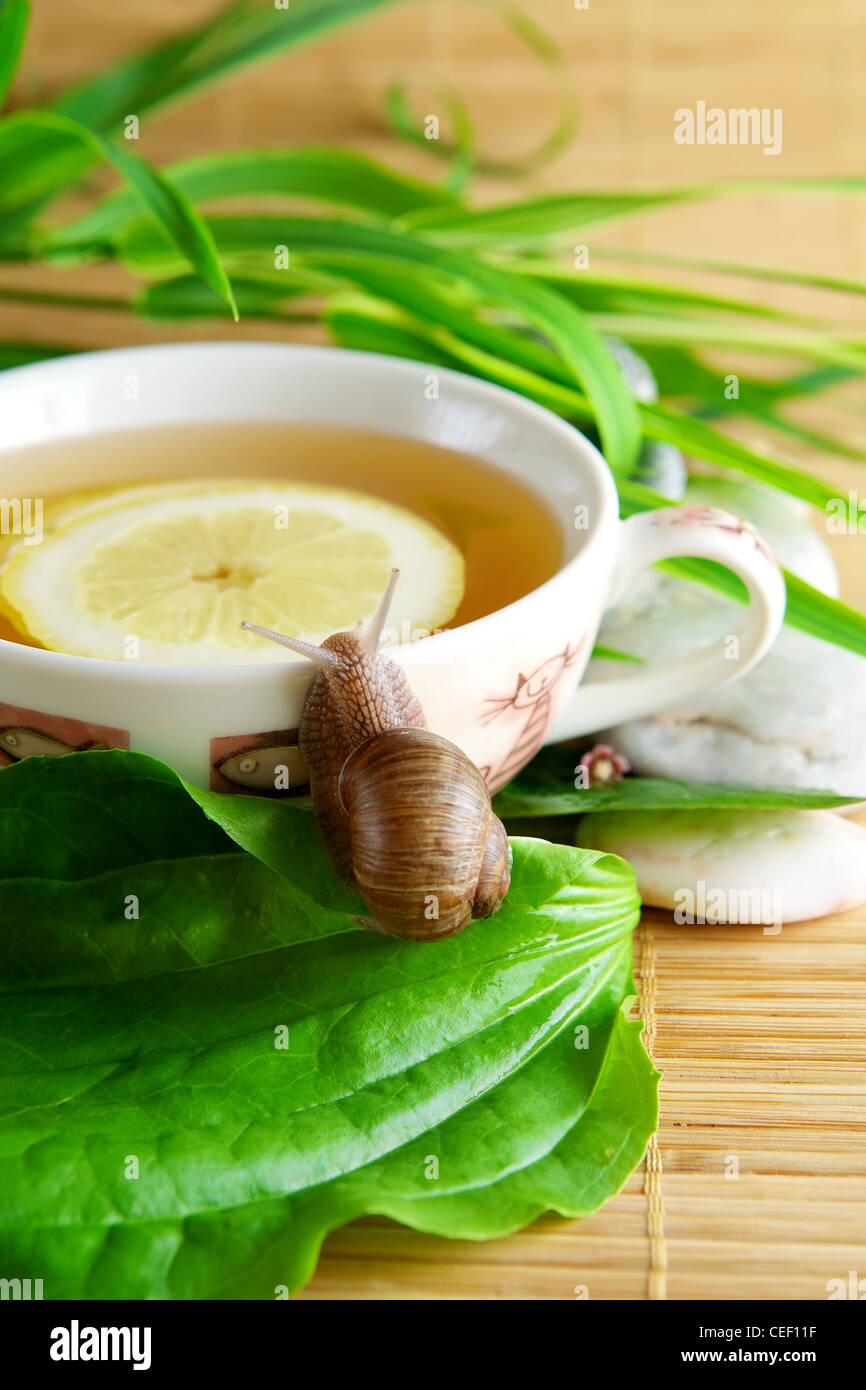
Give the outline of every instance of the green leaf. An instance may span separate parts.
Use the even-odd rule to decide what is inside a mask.
[[[399,174],[375,161],[346,150],[311,147],[282,150],[247,150],[202,157],[169,165],[162,171],[175,188],[193,202],[256,196],[303,198],[358,209],[388,221],[414,208],[451,203],[453,199],[446,191]],[[106,254],[131,225],[140,219],[140,206],[133,193],[123,189],[102,200],[92,211],[74,221],[48,230],[40,240],[40,254],[59,259]]]
[[[111,752],[25,760],[0,774],[0,971],[4,1024],[0,1041],[0,1190],[0,1265],[39,1270],[47,1298],[273,1298],[278,1284],[297,1290],[312,1272],[326,1232],[363,1214],[381,1213],[420,1229],[481,1240],[514,1231],[548,1208],[573,1217],[592,1211],[621,1186],[643,1152],[656,1120],[655,1073],[626,1010],[632,990],[631,933],[639,914],[633,872],[615,857],[532,840],[515,840],[513,886],[498,915],[436,945],[397,942],[354,927],[356,904],[332,882],[309,815],[288,804],[201,792],[210,820],[168,768],[142,755]],[[280,866],[277,873],[239,847],[231,834]],[[129,1155],[138,1159],[138,1178],[128,1181]],[[137,899],[139,916],[127,919],[130,894]]]
[[[23,49],[29,23],[30,13],[29,0],[0,0],[0,108],[13,81]]]
[[[632,776],[606,786],[574,787],[580,753],[554,746],[542,751],[523,772],[495,797],[495,809],[501,818],[571,815],[593,811],[729,808],[744,811],[783,808],[818,808],[853,804],[862,798],[842,796],[823,790],[689,781]]]

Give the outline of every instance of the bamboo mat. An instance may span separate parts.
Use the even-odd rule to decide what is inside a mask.
[[[679,927],[666,912],[646,911],[636,938],[636,972],[647,1041],[662,1072],[660,1127],[641,1168],[600,1212],[579,1222],[547,1217],[511,1238],[481,1244],[440,1239],[371,1219],[337,1231],[326,1241],[317,1274],[299,1298],[318,1299],[827,1299],[829,1280],[866,1276],[866,986],[864,939],[866,908],[814,922],[786,926],[778,936],[764,936],[760,927]]]

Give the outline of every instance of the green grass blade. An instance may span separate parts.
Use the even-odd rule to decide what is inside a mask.
[[[858,195],[866,191],[866,179],[761,180],[719,183],[641,193],[617,191],[547,195],[481,209],[431,210],[412,215],[407,221],[408,226],[441,243],[462,246],[488,247],[493,250],[524,244],[537,249],[537,240],[580,231],[586,227],[676,203],[739,196],[764,196],[768,194]]]
[[[681,195],[666,193],[583,193],[555,194],[483,209],[427,209],[408,216],[402,224],[406,229],[444,245],[498,249],[525,244],[536,246],[539,239],[565,232],[577,233],[587,227],[678,200]]]
[[[232,285],[240,316],[264,319],[300,321],[318,321],[320,315],[309,312],[298,312],[285,308],[285,302],[297,298],[320,294],[334,288],[334,280],[313,272],[293,272],[278,284],[233,274]],[[144,317],[158,320],[181,321],[225,316],[225,305],[221,296],[197,276],[182,276],[175,279],[147,286],[135,295],[129,306]]]
[[[304,147],[284,150],[245,150],[193,159],[167,166],[162,172],[187,199],[197,204],[211,200],[256,196],[302,198],[357,209],[389,221],[415,208],[450,204],[455,200],[447,191],[394,172],[373,160],[343,149]],[[121,190],[102,200],[91,212],[63,226],[49,229],[40,242],[40,252],[55,259],[108,254],[119,239],[140,216],[140,205],[132,192]]]
[[[654,344],[721,346],[744,351],[756,351],[785,355],[804,356],[866,371],[866,340],[844,339],[820,330],[807,330],[788,325],[778,327],[750,326],[644,314],[597,314],[593,319],[602,331],[616,334],[637,345]]]
[[[649,438],[666,441],[703,460],[750,476],[823,509],[829,499],[843,495],[838,486],[825,484],[811,474],[759,454],[697,419],[664,405],[640,406],[644,432]]]
[[[642,355],[649,364],[658,382],[661,394],[687,404],[689,416],[705,420],[746,417],[801,444],[859,462],[863,461],[864,451],[838,439],[790,421],[780,412],[786,401],[810,395],[863,374],[855,369],[833,365],[810,372],[798,372],[773,380],[761,380],[738,374],[738,396],[728,400],[723,393],[724,378],[718,372],[705,364],[693,353],[680,347],[662,346],[642,350]]]
[[[681,270],[705,272],[739,278],[751,279],[858,295],[866,294],[866,280],[856,280],[814,272],[785,270],[777,267],[759,266],[710,258],[684,256],[677,254],[636,250],[606,246],[594,248],[594,256],[604,260],[628,261],[667,266]]]
[[[60,94],[52,109],[105,131],[114,128],[130,111],[139,115],[183,97],[241,67],[313,41],[338,28],[358,20],[397,2],[393,0],[306,0],[283,9],[273,5],[257,7],[244,3],[229,6],[220,16],[110,68]]]
[[[553,345],[591,403],[607,457],[614,468],[630,469],[639,449],[638,412],[619,369],[604,342],[586,316],[554,291],[511,275],[477,260],[393,231],[324,219],[212,218],[210,224],[218,247],[224,255],[243,257],[242,266],[272,272],[274,245],[285,244],[291,253],[334,273],[344,272],[347,279],[401,265],[420,268],[463,285],[490,302],[505,305],[543,334]],[[136,272],[164,274],[178,270],[176,254],[151,228],[134,228],[120,249],[128,266]],[[436,300],[431,300],[431,312],[435,314]]]
[[[866,616],[837,599],[829,597],[787,570],[783,569],[787,592],[785,624],[809,635],[849,650],[860,656],[866,656]],[[676,576],[702,583],[736,602],[748,603],[748,595],[745,585],[733,572],[715,562],[691,557],[685,557],[662,562],[659,567]],[[672,504],[669,499],[643,486],[629,482],[619,482],[621,515],[625,517],[642,511]]]
[[[238,313],[230,282],[206,222],[182,193],[177,190],[165,176],[138,157],[98,136],[105,155],[136,193],[161,228],[201,277],[227,304],[236,321]]]
[[[43,290],[30,290],[17,287],[0,285],[0,301],[17,302],[64,308],[80,308],[102,310],[117,310],[128,312],[132,306],[132,301],[128,298],[99,296]]]
[[[235,318],[237,314],[229,281],[207,225],[182,193],[175,189],[165,176],[145,163],[141,158],[114,144],[77,121],[48,112],[23,112],[16,118],[18,130],[23,133],[27,128],[50,141],[55,137],[63,143],[77,141],[91,156],[101,158],[114,166],[137,196],[166,240],[228,304]],[[0,144],[2,140],[3,123],[0,127]]]
[[[650,310],[658,312],[710,310],[727,314],[766,318],[781,321],[796,321],[797,316],[753,301],[736,299],[675,285],[664,284],[616,274],[602,274],[582,268],[573,270],[557,262],[525,257],[505,259],[497,257],[495,263],[516,273],[539,279],[592,312],[610,308],[625,312]]]
[[[29,24],[30,12],[29,0],[0,0],[0,109],[15,75],[24,45]]]
[[[99,154],[92,141],[83,139],[77,128],[66,126],[42,112],[20,111],[0,120],[0,229],[10,226],[21,227],[57,189],[73,183],[98,161]]]
[[[326,307],[322,316],[335,342],[340,345],[357,350],[388,354],[450,368],[459,368],[460,362],[432,343],[426,335],[416,332],[402,321],[403,317],[392,310],[390,305],[381,305],[360,295],[345,294],[332,300]]]

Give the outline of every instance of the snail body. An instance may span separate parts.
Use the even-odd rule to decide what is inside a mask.
[[[398,575],[395,570],[369,627],[333,634],[318,647],[244,623],[247,627],[313,660],[319,668],[304,705],[297,744],[308,771],[316,825],[336,877],[361,896],[371,915],[364,924],[403,940],[433,940],[458,933],[473,919],[491,916],[499,907],[510,883],[510,852],[504,827],[492,811],[490,793],[477,767],[456,745],[428,730],[422,709],[402,668],[377,650]]]

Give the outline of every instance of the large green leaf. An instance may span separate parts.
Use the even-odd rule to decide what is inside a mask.
[[[272,1298],[280,1285],[295,1290],[311,1275],[324,1233],[361,1214],[378,1213],[445,1235],[485,1238],[515,1230],[546,1209],[582,1216],[618,1189],[641,1155],[656,1120],[655,1072],[625,1011],[631,990],[631,933],[639,914],[633,874],[619,859],[533,840],[515,840],[513,885],[500,914],[434,946],[395,942],[354,926],[356,903],[332,883],[308,813],[288,804],[199,792],[207,817],[168,768],[138,754],[95,753],[26,761],[0,773],[0,973],[4,1023],[0,1045],[0,1264],[42,1278],[47,1298]],[[279,866],[279,873],[239,848],[239,839]]]

